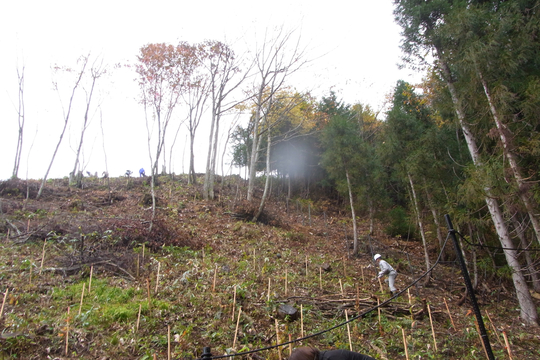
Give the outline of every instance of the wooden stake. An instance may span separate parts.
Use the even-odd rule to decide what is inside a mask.
[[[88,294],[90,294],[91,290],[92,279],[93,273],[93,265],[91,265],[91,269],[90,274],[89,281]]]
[[[235,284],[234,289],[233,302],[232,307],[232,311],[231,320],[234,321],[235,308],[236,300],[236,286]]]
[[[412,304],[410,290],[410,288],[407,289],[408,294],[409,304]]]
[[[377,311],[378,309],[378,319],[379,325],[381,328],[381,315],[380,304],[380,300],[381,299],[377,298],[377,302],[378,306]]]
[[[455,324],[454,324],[452,316],[445,298],[443,298],[445,304],[451,321],[452,325],[452,327],[456,330],[457,330]]]
[[[408,352],[408,348],[406,338],[404,329],[402,327],[402,333],[404,346],[406,358],[406,360],[409,360]]]
[[[340,278],[339,281],[341,291],[342,297],[344,296],[344,292],[342,282]]]
[[[3,300],[2,305],[0,309],[0,319],[2,318],[2,314],[3,314],[4,307],[7,297],[9,289],[7,287],[6,289]]]
[[[505,341],[506,347],[509,357],[510,360],[513,360],[509,342],[505,331],[503,331],[503,336]]]
[[[256,258],[255,254],[256,252],[254,247],[253,252],[253,268],[256,272],[257,267],[256,266]]]
[[[66,330],[65,352],[66,357],[68,354],[68,348],[69,330],[69,319],[70,309],[68,305],[67,317],[66,324]]]
[[[267,301],[270,301],[270,294],[271,280],[272,279],[268,278],[268,286],[267,297]]]
[[[147,292],[148,304],[149,310],[151,306],[151,302],[150,287],[150,282],[148,278],[146,279],[147,283]]]
[[[381,278],[378,278],[379,286],[380,284],[380,289],[381,293],[384,293],[383,287],[382,285]]]
[[[137,261],[136,272],[136,276],[137,280],[139,278],[140,264],[140,254],[137,254]]]
[[[213,282],[212,291],[213,292],[215,292],[215,288],[217,275],[217,263],[215,267]]]
[[[347,323],[347,328],[349,343],[350,351],[353,351],[351,335],[350,329],[347,309],[345,309],[345,315]]]
[[[145,252],[145,243],[141,244],[143,245],[142,248],[142,261],[144,264]]]
[[[136,332],[138,332],[140,322],[140,318],[141,314],[142,304],[139,304],[139,308],[137,320],[136,325]]]
[[[156,278],[155,292],[153,293],[157,294],[159,281],[160,268],[161,264],[162,263],[158,262],[158,266]]]
[[[504,347],[504,345],[503,345],[497,330],[495,327],[493,322],[487,310],[485,310],[485,312],[489,320],[494,332],[497,337],[499,344]]]
[[[432,317],[429,303],[427,306],[427,307],[430,320],[431,329],[432,331],[432,335],[434,343],[435,351],[438,352],[437,344],[436,340],[435,333],[433,325]]]
[[[44,240],[44,244],[43,246],[41,262],[39,275],[43,274],[42,273],[42,270],[44,262],[45,254],[45,250],[46,240]]]
[[[280,343],[279,338],[279,332],[278,321],[279,320],[275,319],[276,338],[276,345],[277,345]],[[282,357],[281,352],[278,345],[277,350],[279,356],[279,360],[282,360]]]
[[[342,259],[343,265],[344,276],[345,278],[347,277],[346,266],[346,259],[344,255]]]
[[[78,314],[79,316],[81,313],[83,301],[84,296],[85,286],[86,283],[83,283],[82,291],[81,293],[80,304]]]
[[[365,267],[361,266],[361,270],[362,282],[363,287],[365,283],[364,274],[364,268]]]
[[[292,336],[289,332],[289,357],[292,353]]]
[[[238,318],[237,320],[235,332],[233,344],[232,348],[235,349],[235,345],[236,345],[238,331],[240,319],[241,314],[242,310],[241,306],[239,309]]]
[[[357,290],[356,293],[356,303],[355,307],[358,312],[359,308],[359,287],[357,283],[356,290]]]
[[[320,290],[322,290],[322,269],[323,268],[319,267],[319,276]]]
[[[30,219],[28,219],[26,232],[28,233],[29,231],[30,223]]]
[[[168,360],[172,359],[171,358],[171,344],[170,329],[170,325],[168,325],[168,331],[167,335],[168,341],[168,350],[167,348]]]
[[[288,284],[288,272],[286,269],[285,274],[285,296],[287,296]]]
[[[303,306],[301,303],[300,308],[301,324],[301,338],[305,337],[304,336],[304,332],[303,315]]]
[[[483,341],[482,337],[478,323],[475,318],[475,325],[480,342],[481,343],[485,354],[487,359],[489,360],[490,358],[487,352],[487,350]]]

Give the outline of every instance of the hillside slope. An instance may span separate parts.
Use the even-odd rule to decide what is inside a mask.
[[[40,201],[34,200],[39,182],[9,181],[0,183],[1,219],[0,291],[6,295],[0,320],[0,354],[21,359],[129,359],[168,358],[197,358],[205,347],[211,347],[213,355],[264,348],[276,344],[276,331],[280,343],[329,329],[360,313],[358,320],[300,342],[322,348],[348,348],[351,340],[353,349],[381,359],[405,358],[404,335],[409,358],[485,359],[459,268],[454,261],[438,264],[427,287],[421,281],[382,308],[380,313],[368,310],[389,298],[385,284],[372,281],[377,271],[372,260],[372,253],[380,253],[398,270],[397,287],[403,290],[425,271],[422,243],[385,236],[380,224],[372,236],[368,236],[368,222],[360,220],[360,254],[354,257],[350,254],[352,238],[349,214],[330,199],[322,197],[286,201],[278,192],[270,199],[260,223],[249,222],[257,204],[243,201],[244,185],[239,178],[226,178],[215,201],[200,200],[197,186],[188,185],[184,178],[160,177],[158,187],[156,216],[153,222],[148,178],[121,178],[108,180],[87,178],[82,189],[69,188],[65,179],[50,180]],[[540,331],[521,325],[510,280],[492,276],[492,282],[481,282],[477,295],[496,358],[508,358],[504,334],[516,359],[536,359],[540,357]],[[287,357],[289,345],[280,348],[281,355],[274,349],[243,356],[258,359]],[[301,317],[279,315],[278,310],[285,303],[302,312]],[[433,262],[438,254],[431,252]]]

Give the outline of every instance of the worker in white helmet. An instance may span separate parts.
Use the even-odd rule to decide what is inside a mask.
[[[374,255],[374,260],[378,263],[380,270],[376,279],[378,278],[382,278],[383,276],[388,275],[388,282],[390,290],[393,296],[398,290],[395,288],[394,283],[395,285],[395,279],[397,275],[397,271],[387,262],[380,257],[383,257],[379,254]]]

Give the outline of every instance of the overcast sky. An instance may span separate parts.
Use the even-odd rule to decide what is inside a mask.
[[[309,90],[318,98],[332,89],[348,103],[362,102],[379,111],[398,79],[414,82],[422,77],[407,70],[397,70],[400,59],[400,30],[393,20],[393,0],[324,1],[280,0],[261,2],[239,0],[219,1],[121,1],[117,0],[69,1],[19,0],[4,2],[0,16],[0,108],[1,154],[0,180],[9,178],[12,174],[17,140],[17,67],[25,66],[24,96],[26,125],[19,177],[41,178],[48,167],[63,125],[62,111],[66,109],[73,81],[66,75],[55,75],[52,70],[55,65],[77,68],[76,60],[82,55],[91,54],[92,58],[100,57],[110,68],[109,76],[101,81],[95,101],[101,104],[101,112],[93,111],[84,149],[84,170],[100,173],[105,170],[104,143],[109,173],[113,176],[123,175],[128,168],[135,172],[141,167],[150,168],[143,108],[137,103],[138,89],[133,70],[125,67],[113,70],[113,64],[134,64],[140,47],[149,43],[176,43],[183,41],[194,43],[206,40],[226,41],[239,53],[261,42],[265,31],[280,27],[295,31],[312,62],[290,84],[300,91]],[[69,130],[49,175],[54,178],[67,176],[74,166],[76,144],[84,112],[81,105],[85,95],[80,89],[76,94],[79,104],[72,111]],[[174,169],[176,173],[187,171],[187,150],[184,146],[186,132],[183,128],[175,148]],[[208,131],[202,124],[197,136],[198,151],[196,155],[197,172],[204,172]],[[53,90],[52,81],[58,81],[59,92]],[[101,136],[100,119],[102,119],[105,136]]]

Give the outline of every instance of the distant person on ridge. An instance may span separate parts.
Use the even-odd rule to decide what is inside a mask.
[[[145,177],[146,175],[145,176],[145,172],[144,168],[141,168],[139,171],[140,178],[141,177]]]
[[[343,349],[330,350],[326,351],[319,351],[318,349],[311,347],[301,347],[296,349],[295,349],[289,357],[288,360],[377,360],[372,357],[355,352]]]
[[[379,254],[374,255],[374,260],[378,263],[380,270],[376,279],[381,278],[386,275],[388,275],[388,282],[391,294],[393,295],[398,291],[395,287],[394,285],[395,283],[395,279],[397,275],[397,271],[387,262],[386,261],[381,259],[382,256]]]

